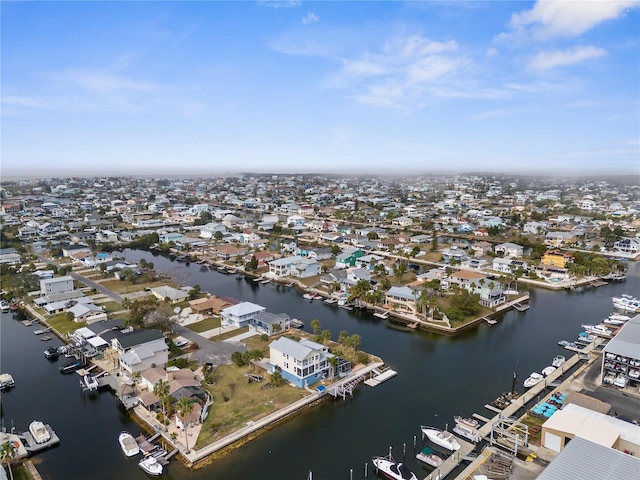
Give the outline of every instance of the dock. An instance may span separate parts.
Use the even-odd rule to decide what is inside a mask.
[[[364,383],[369,386],[374,387],[393,377],[397,375],[397,372],[389,368],[382,371],[379,369],[374,369],[372,373],[374,376],[364,381]]]
[[[50,448],[59,444],[60,443],[60,439],[50,425],[46,424],[45,427],[50,437],[48,441],[41,443],[37,443],[29,431],[23,433],[17,434],[18,439],[19,438],[26,450],[28,455],[32,455],[43,450]]]
[[[513,306],[517,311],[522,312],[527,310],[531,307],[530,306],[529,304],[515,303]]]
[[[443,479],[457,467],[465,457],[469,457],[471,453],[476,447],[475,445],[457,436],[456,439],[460,445],[460,449],[448,456],[439,467],[435,468],[433,472],[426,477],[425,480]]]
[[[600,279],[599,279],[589,282],[589,284],[594,287],[598,287],[609,284],[607,282]]]

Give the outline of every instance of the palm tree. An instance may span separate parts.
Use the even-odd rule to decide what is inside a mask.
[[[11,463],[17,454],[17,450],[13,442],[7,441],[1,445],[0,450],[0,455],[2,459],[7,465],[9,469],[11,480],[13,480],[13,476],[11,467]]]
[[[160,399],[162,403],[163,417],[163,426],[165,421],[166,416],[165,403],[170,391],[170,387],[168,382],[161,379],[154,384],[153,393]]]
[[[177,412],[180,416],[182,421],[185,434],[186,453],[190,453],[188,442],[188,426],[186,421],[186,417],[193,411],[194,406],[190,399],[186,397],[183,397],[177,402],[176,407]]]

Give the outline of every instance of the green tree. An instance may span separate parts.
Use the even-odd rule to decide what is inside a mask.
[[[311,321],[311,325],[314,335],[318,336],[321,330],[321,325],[319,320],[318,319],[314,319]]]
[[[271,383],[277,386],[281,385],[284,379],[280,370],[276,370],[271,373],[271,377],[270,379]]]
[[[5,462],[9,470],[11,480],[13,480],[13,475],[11,467],[11,464],[17,454],[17,450],[14,444],[10,441],[6,441],[1,445],[0,450],[0,455],[3,462]]]
[[[178,400],[176,406],[176,410],[180,417],[184,427],[185,439],[186,453],[190,453],[190,449],[188,443],[188,426],[186,420],[187,416],[193,411],[194,406],[191,400],[187,397],[183,397]]]
[[[153,389],[153,393],[160,399],[162,404],[163,418],[163,425],[166,418],[166,401],[168,397],[170,389],[170,386],[168,382],[160,378],[154,385]]]

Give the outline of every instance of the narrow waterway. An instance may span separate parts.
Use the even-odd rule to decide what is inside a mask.
[[[364,478],[364,464],[369,463],[369,477],[373,477],[370,461],[372,456],[388,454],[390,446],[396,459],[402,458],[405,443],[407,465],[422,479],[431,471],[414,459],[413,438],[420,435],[420,423],[442,428],[453,423],[453,415],[468,416],[475,412],[491,416],[482,406],[511,387],[513,371],[517,368],[519,390],[529,373],[543,369],[555,355],[569,353],[557,346],[558,339],[574,340],[582,323],[597,323],[612,311],[611,296],[623,293],[640,294],[640,267],[630,262],[628,281],[596,288],[588,288],[579,293],[555,292],[537,289],[532,292],[530,309],[525,312],[510,311],[494,327],[484,324],[458,337],[448,337],[421,332],[407,332],[387,327],[388,323],[365,312],[351,312],[316,301],[303,300],[301,291],[272,284],[263,285],[210,271],[196,264],[184,265],[146,252],[125,251],[128,260],[151,260],[159,271],[177,273],[188,284],[197,284],[213,294],[255,302],[275,313],[285,312],[304,321],[306,331],[314,317],[336,337],[343,330],[362,336],[362,349],[381,356],[399,375],[376,388],[360,385],[351,400],[330,400],[293,418],[207,467],[189,472],[173,460],[164,477],[170,479],[219,479],[228,478],[304,479],[311,470],[315,479],[349,479],[352,468],[354,478]],[[117,434],[124,429],[137,433],[139,429],[118,406],[110,392],[92,396],[81,395],[77,375],[65,376],[58,373],[56,363],[47,361],[41,353],[49,342],[40,342],[33,332],[12,318],[11,314],[2,314],[0,370],[14,375],[17,387],[2,395],[4,427],[23,429],[35,418],[50,423],[60,436],[62,445],[33,457],[44,479],[83,479],[146,478],[134,460],[124,458],[117,443]]]

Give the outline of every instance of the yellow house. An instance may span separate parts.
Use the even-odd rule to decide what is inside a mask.
[[[566,268],[567,264],[573,261],[572,256],[558,250],[548,250],[543,256],[541,260],[541,265],[553,266],[561,268]]]

